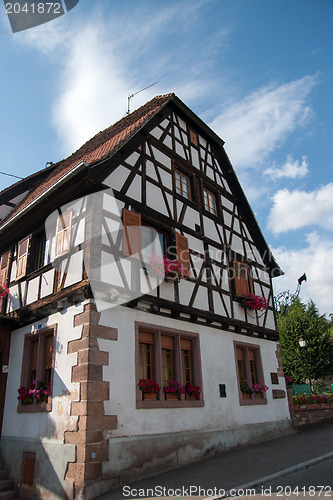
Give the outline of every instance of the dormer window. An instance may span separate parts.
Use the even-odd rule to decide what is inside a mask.
[[[175,171],[175,179],[176,193],[180,195],[189,200],[191,200],[191,189],[190,180],[189,176],[188,176],[179,170],[177,168]]]
[[[203,189],[204,201],[204,206],[205,210],[212,214],[216,216],[217,214],[217,208],[216,195],[210,191],[206,188]]]

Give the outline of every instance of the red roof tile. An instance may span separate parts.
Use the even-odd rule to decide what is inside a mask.
[[[136,133],[163,107],[171,100],[175,97],[173,93],[156,97],[130,114],[124,117],[113,125],[97,134],[87,142],[73,154],[60,162],[53,172],[41,183],[26,196],[10,213],[1,223],[0,227],[23,209],[60,179],[73,168],[81,162],[84,161],[89,164],[99,161],[112,155],[117,151]]]

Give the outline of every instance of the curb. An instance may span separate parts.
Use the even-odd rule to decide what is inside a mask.
[[[333,459],[333,452],[329,452],[331,453],[324,454],[315,458],[281,470],[277,472],[249,482],[234,488],[230,489],[222,496],[206,497],[201,500],[214,500],[232,498],[239,496],[237,492],[257,487],[260,485],[278,478],[306,468],[324,461],[328,459]],[[233,494],[230,493],[233,492]]]

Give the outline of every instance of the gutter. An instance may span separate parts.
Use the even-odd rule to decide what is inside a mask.
[[[56,189],[68,181],[71,177],[75,175],[81,171],[85,168],[89,166],[89,164],[82,160],[79,164],[74,167],[45,191],[38,196],[26,206],[16,214],[0,227],[0,234],[4,230],[9,227],[21,216],[31,208],[37,204],[41,200],[50,194]]]

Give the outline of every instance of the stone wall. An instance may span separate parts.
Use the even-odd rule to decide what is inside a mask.
[[[293,427],[299,427],[318,423],[328,421],[333,419],[333,407],[325,405],[302,405],[305,407],[299,407],[293,404],[292,392],[290,388],[287,389],[288,394],[288,398],[290,413],[291,418]]]

